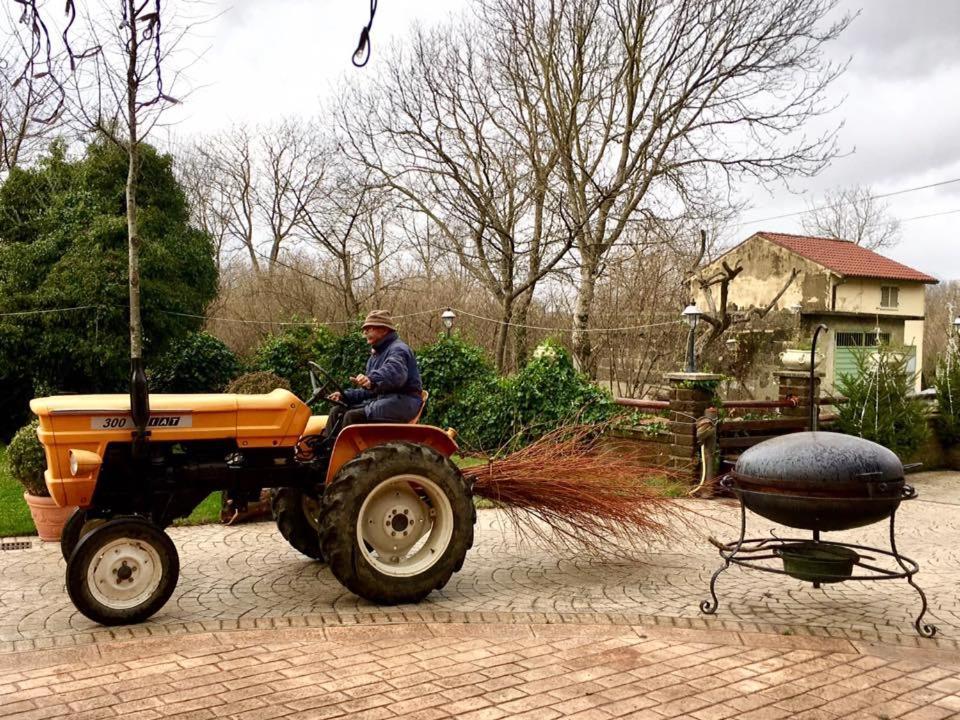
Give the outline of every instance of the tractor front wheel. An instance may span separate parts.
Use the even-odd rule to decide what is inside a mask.
[[[320,546],[318,517],[321,511],[319,498],[315,495],[296,488],[282,488],[277,491],[272,503],[273,515],[280,533],[289,544],[303,554],[316,560],[324,560]]]
[[[120,625],[141,622],[157,612],[167,601],[174,591],[179,576],[179,557],[173,542],[161,528],[146,520],[134,518],[122,518],[109,521],[84,533],[67,563],[66,584],[69,596],[78,610],[88,618],[103,625]]]
[[[77,508],[66,522],[61,533],[60,545],[63,558],[68,562],[73,551],[85,533],[106,522],[107,518],[91,517],[86,510]]]
[[[323,493],[320,533],[322,551],[335,577],[353,593],[378,604],[387,605],[418,602],[435,589],[442,588],[462,565],[466,553],[472,545],[476,515],[469,487],[454,463],[429,447],[408,443],[391,443],[370,448],[344,466]]]

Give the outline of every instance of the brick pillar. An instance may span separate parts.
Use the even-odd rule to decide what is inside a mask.
[[[810,415],[810,375],[808,371],[799,371],[779,370],[777,374],[779,381],[778,399],[785,400],[792,397],[797,399],[797,407],[781,408],[780,413],[786,417],[802,417],[806,420]],[[820,386],[823,372],[816,372],[814,379],[814,397],[815,403],[820,397]],[[806,426],[809,430],[809,421]]]
[[[669,373],[664,376],[670,386],[670,405],[668,413],[669,426],[672,437],[668,452],[668,466],[675,468],[690,468],[692,480],[699,480],[699,450],[696,440],[696,422],[714,402],[714,393],[710,391],[708,385],[718,383],[722,376],[709,373]],[[698,384],[697,388],[688,386],[694,383]]]

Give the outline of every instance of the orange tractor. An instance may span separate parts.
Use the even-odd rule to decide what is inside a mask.
[[[139,420],[136,395],[75,395],[33,399],[30,407],[40,420],[39,435],[48,461],[45,479],[52,498],[61,506],[79,506],[63,530],[61,545],[67,563],[66,586],[73,603],[88,618],[106,625],[137,623],[157,612],[171,596],[179,575],[179,554],[164,528],[189,513],[213,491],[226,490],[232,497],[250,497],[264,488],[275,488],[273,507],[279,531],[299,552],[326,561],[335,577],[353,593],[379,604],[414,603],[442,586],[459,570],[472,543],[476,516],[469,485],[450,458],[457,448],[452,431],[416,424],[372,424],[326,428],[327,416],[312,416],[309,406],[337,388],[334,379],[314,363],[309,363],[313,396],[305,403],[285,389],[261,395],[151,395]]]

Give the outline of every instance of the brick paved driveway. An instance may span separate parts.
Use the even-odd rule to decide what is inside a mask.
[[[904,504],[898,520],[900,550],[922,563],[918,580],[932,601],[929,617],[942,631],[934,641],[917,639],[912,629],[919,597],[903,582],[837,584],[818,590],[788,578],[733,569],[721,576],[719,615],[705,619],[697,608],[719,559],[705,537],[732,538],[739,514],[731,504],[690,501],[687,523],[673,544],[645,547],[634,560],[560,556],[552,550],[519,544],[498,511],[481,511],[476,543],[463,569],[446,588],[415,607],[378,608],[347,593],[321,564],[308,561],[286,545],[270,523],[171,529],[182,560],[182,577],[172,601],[148,623],[110,631],[92,624],[73,609],[63,587],[64,564],[55,543],[0,554],[0,713],[24,720],[70,714],[82,717],[155,715],[272,717],[282,715],[375,717],[512,716],[528,710],[539,719],[584,712],[584,719],[636,712],[635,717],[786,717],[803,709],[809,718],[863,717],[945,717],[960,711],[960,596],[960,475],[928,474],[915,480],[928,499]],[[844,534],[845,539],[883,546],[887,527],[878,526]],[[766,534],[769,523],[753,520],[753,534]]]
[[[425,720],[431,718],[486,720],[507,717],[540,720],[563,717],[593,720],[616,717],[768,720],[787,717],[831,720],[839,718],[943,718],[960,716],[960,654],[895,647],[859,647],[847,640],[738,635],[734,633],[620,626],[407,624],[398,626],[204,633],[184,638],[129,641],[0,656],[0,717],[21,720],[62,717],[151,720],[158,717],[265,719],[279,717]]]

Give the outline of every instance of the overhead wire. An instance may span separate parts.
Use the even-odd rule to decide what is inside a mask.
[[[41,315],[56,313],[61,313],[106,307],[101,305],[84,305],[79,306],[60,308],[39,309],[22,311],[6,312],[0,313],[0,317],[15,317]]]
[[[755,219],[747,219],[733,225],[733,227],[737,227],[794,217],[817,211],[836,208],[846,203],[834,203],[778,215]],[[960,182],[960,177],[957,177],[924,185],[907,188],[889,192],[870,195],[868,199],[873,200],[882,199],[943,186]],[[917,218],[909,218],[903,222],[914,219],[921,219]]]
[[[425,315],[438,315],[446,309],[451,309],[459,315],[494,324],[517,328],[555,332],[574,332],[573,328],[544,326],[512,322],[480,315],[460,308],[447,306],[393,316],[394,321]],[[157,308],[156,311],[169,315],[192,318],[208,321],[279,326],[312,326],[317,324],[317,320],[291,321],[261,320],[246,318],[236,318],[188,313]],[[59,313],[90,309],[117,309],[126,310],[126,306],[106,305],[102,304],[1,313],[0,317],[24,316]],[[589,333],[606,332],[618,332],[666,326],[684,323],[682,319],[678,318],[670,321],[613,327],[585,328],[580,331]],[[340,326],[356,324],[356,320],[324,321],[319,324]]]

